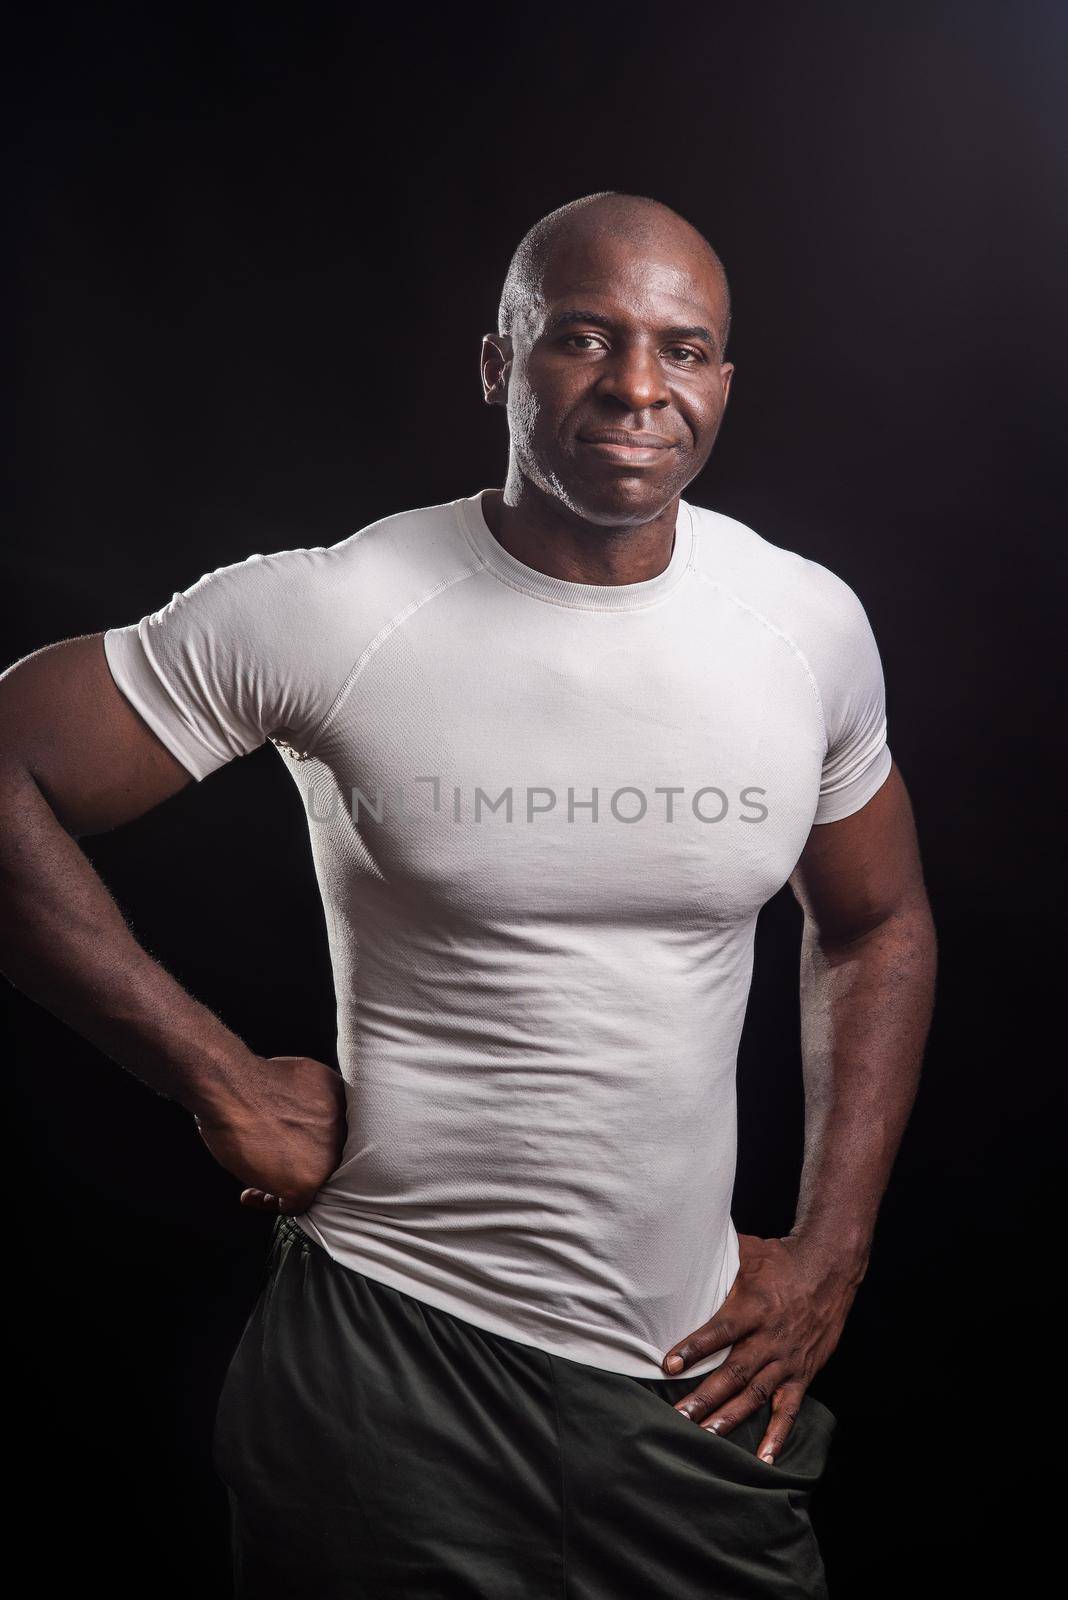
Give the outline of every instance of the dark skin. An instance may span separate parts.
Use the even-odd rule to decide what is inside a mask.
[[[202,1139],[218,1162],[245,1185],[241,1202],[257,1209],[303,1211],[340,1161],[345,1135],[345,1094],[339,1075],[324,1063],[301,1057],[260,1058],[170,976],[135,940],[109,892],[76,841],[135,820],[193,781],[122,696],[111,677],[99,633],[54,644],[22,660],[0,678],[0,964],[12,982],[161,1094],[177,1101],[195,1116]]]
[[[781,1451],[809,1383],[834,1351],[868,1262],[877,1213],[915,1095],[933,1002],[936,944],[908,793],[896,765],[876,795],[851,818],[814,827],[789,883],[804,912],[801,987],[806,1105],[804,1162],[795,1225],[784,1239],[739,1235],[740,1268],[731,1291],[715,1316],[664,1352],[664,1373],[677,1377],[698,1360],[726,1348],[727,1358],[675,1404],[680,1413],[723,1436],[767,1402],[771,1418],[757,1453],[772,1463]],[[488,333],[482,344],[484,400],[507,407],[511,441],[506,489],[484,497],[485,518],[501,544],[525,564],[567,580],[602,584],[640,582],[663,571],[670,557],[679,496],[709,458],[727,403],[733,367],[721,359],[725,303],[721,280],[701,238],[669,213],[660,213],[654,235],[633,242],[645,214],[590,208],[553,253],[523,322],[509,337]],[[590,435],[608,431],[666,445],[638,454],[590,445]]]
[[[692,229],[671,219],[640,245],[597,220],[614,214],[595,207],[559,241],[520,327],[510,335],[486,334],[481,365],[485,400],[507,408],[510,439],[509,465],[504,491],[485,496],[484,511],[494,535],[518,560],[566,580],[600,584],[641,582],[662,572],[670,557],[680,494],[706,464],[726,407],[733,367],[721,358],[726,299],[714,259]]]
[[[805,1094],[805,1150],[797,1213],[789,1235],[775,1240],[739,1234],[740,1270],[717,1315],[674,1345],[665,1358],[665,1371],[678,1375],[694,1360],[730,1346],[728,1357],[675,1406],[704,1427],[724,1435],[767,1401],[772,1414],[758,1453],[773,1462],[782,1448],[810,1382],[836,1348],[849,1310],[867,1268],[877,1213],[914,1098],[933,1004],[936,944],[907,791],[896,766],[868,804],[843,821],[815,826],[789,883],[804,912],[801,969],[802,1038]]]
[[[96,634],[55,644],[14,665],[0,682],[0,960],[11,980],[149,1085],[187,1107],[212,1155],[242,1183],[241,1203],[265,1211],[302,1212],[339,1164],[346,1133],[343,1085],[332,1068],[306,1057],[259,1058],[141,948],[76,840],[133,821],[192,781],[116,688]],[[896,766],[876,796],[851,818],[814,828],[790,881],[805,915],[801,976],[806,1112],[805,1157],[796,1221],[782,1240],[740,1235],[741,1264],[735,1285],[715,1316],[664,1353],[667,1374],[730,1344],[730,1356],[678,1403],[679,1411],[724,1434],[769,1399],[773,1415],[759,1453],[773,1459],[781,1448],[807,1385],[835,1348],[868,1260],[876,1217],[916,1088],[933,995],[935,944],[907,793]],[[483,340],[482,371],[485,400],[507,407],[511,442],[506,487],[485,497],[484,510],[494,534],[520,561],[563,579],[601,584],[641,582],[663,571],[670,557],[679,496],[707,460],[722,420],[733,368],[723,360],[724,292],[705,242],[671,213],[621,215],[600,203],[585,210],[556,243],[521,326]],[[614,444],[590,437],[608,431],[630,436]]]

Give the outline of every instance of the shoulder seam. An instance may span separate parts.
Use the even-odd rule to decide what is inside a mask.
[[[444,593],[455,584],[477,575],[482,567],[474,566],[441,580],[426,593],[412,601],[387,621],[365,647],[351,667],[329,708],[307,737],[305,751],[299,752],[300,758],[307,758],[339,710],[353,685],[368,662],[387,639],[400,628],[421,608]]]
[[[824,704],[818,681],[804,652],[795,640],[763,614],[745,601],[733,590],[721,581],[712,577],[705,571],[697,568],[697,575],[712,588],[720,591],[737,606],[748,613],[789,647],[800,662],[814,695],[824,729],[825,741],[827,737],[827,718]]]

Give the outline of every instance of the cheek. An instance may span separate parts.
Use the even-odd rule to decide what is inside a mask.
[[[690,396],[676,398],[676,409],[685,430],[685,445],[680,457],[692,465],[693,459],[707,453],[714,441],[723,407],[704,396],[700,399]]]
[[[725,401],[725,395],[718,389],[701,397],[691,406],[688,421],[696,439],[701,440],[715,434],[722,419]]]
[[[541,411],[537,396],[526,384],[513,385],[510,391],[507,412],[510,434],[513,445],[520,450],[529,445],[534,437]]]

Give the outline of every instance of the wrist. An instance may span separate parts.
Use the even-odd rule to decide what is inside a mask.
[[[863,1280],[869,1264],[871,1249],[871,1234],[866,1230],[835,1229],[830,1231],[796,1225],[781,1241],[790,1246],[805,1260],[811,1263],[817,1269],[857,1285]]]
[[[180,1091],[176,1097],[185,1110],[205,1122],[236,1123],[256,1115],[256,1090],[262,1077],[262,1062],[260,1057],[235,1040],[236,1047],[216,1057],[199,1059],[195,1070],[184,1074]]]

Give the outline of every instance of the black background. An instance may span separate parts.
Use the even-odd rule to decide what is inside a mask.
[[[735,295],[732,404],[709,468],[686,494],[837,570],[864,600],[885,660],[891,748],[911,789],[941,944],[939,1001],[923,1084],[843,1344],[813,1386],[841,1423],[815,1513],[836,1600],[896,1594],[925,1579],[971,1595],[1003,1593],[1018,1556],[1048,1536],[1039,1503],[1064,1443],[1053,1413],[1064,1370],[1052,1298],[1060,1271],[1052,1237],[1054,1114],[1063,1045],[1054,939],[1061,917],[1054,681],[1062,637],[1056,603],[1065,353],[1066,10],[1054,4],[682,4],[666,8],[367,9],[342,5],[35,8],[13,42],[15,122],[8,163],[20,399],[16,514],[4,565],[9,660],[53,640],[135,620],[210,569],[252,553],[335,541],[375,518],[503,481],[504,414],[481,406],[476,361],[512,247],[532,220],[563,201],[605,186],[662,197],[703,229],[724,258]],[[46,1590],[103,1577],[110,1595],[228,1594],[225,1505],[206,1453],[216,1394],[259,1281],[269,1221],[238,1209],[236,1183],[210,1162],[189,1119],[19,996],[10,997],[13,1179],[7,1193],[8,1403],[26,1402],[26,1424],[8,1441],[26,1511],[17,1533]],[[259,1052],[336,1058],[325,935],[297,791],[269,746],[88,849],[147,946]],[[734,1219],[744,1232],[783,1233],[791,1224],[801,1130],[796,973],[799,914],[786,890],[764,911],[740,1072],[741,1153]]]

